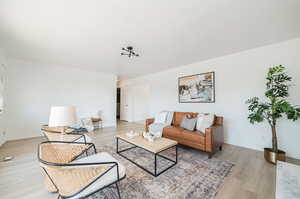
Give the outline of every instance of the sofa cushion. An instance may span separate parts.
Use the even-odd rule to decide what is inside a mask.
[[[179,127],[172,126],[168,126],[164,128],[163,131],[163,135],[165,136],[172,137],[176,137],[181,136],[181,135],[184,130],[183,128]]]
[[[187,116],[184,116],[180,125],[180,127],[185,129],[188,130],[193,131],[195,128],[197,120],[197,118],[187,118]]]
[[[198,114],[197,113],[189,112],[174,112],[173,121],[173,125],[179,127],[184,116],[189,115],[193,118],[193,117],[197,117]]]
[[[198,131],[194,131],[184,130],[181,134],[181,138],[188,141],[193,142],[197,142],[203,144],[205,143],[205,134],[202,133]]]

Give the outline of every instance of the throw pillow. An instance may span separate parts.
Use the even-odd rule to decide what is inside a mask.
[[[95,129],[94,128],[91,118],[83,118],[82,120],[82,124],[84,128],[87,128],[85,129],[89,132],[91,132]]]
[[[198,117],[198,114],[196,113],[193,113],[185,115],[188,117],[186,118],[190,118],[189,119]]]
[[[156,115],[154,123],[165,123],[166,121],[166,119],[168,112],[160,112],[160,113]]]
[[[198,118],[190,118],[190,119],[186,116],[184,117],[183,117],[180,127],[191,131],[194,131],[196,125],[197,119]]]
[[[215,116],[214,114],[199,114],[197,120],[196,129],[201,132],[204,133],[205,133],[205,129],[208,128],[213,125]]]

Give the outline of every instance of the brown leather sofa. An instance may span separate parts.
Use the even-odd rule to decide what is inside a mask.
[[[205,129],[205,132],[196,131],[191,131],[184,129],[180,127],[181,122],[184,116],[188,115],[192,117],[196,117],[198,113],[186,112],[174,112],[173,119],[171,126],[168,126],[163,129],[163,136],[170,139],[175,140],[180,144],[202,150],[209,153],[209,158],[211,158],[214,153],[218,150],[222,150],[222,145],[224,141],[223,128],[223,117],[215,116],[214,124],[210,127]],[[146,130],[148,133],[148,126],[154,122],[154,118],[146,119]]]

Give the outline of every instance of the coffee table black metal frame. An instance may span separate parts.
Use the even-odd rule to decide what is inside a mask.
[[[156,177],[163,173],[169,169],[177,164],[178,158],[178,153],[177,144],[173,146],[167,148],[159,152],[155,152],[157,153],[148,150],[142,147],[135,145],[135,144],[118,137],[117,136],[116,145],[116,151],[119,155],[128,160],[137,166],[150,174],[155,177]],[[154,172],[153,172],[149,170],[137,163],[122,154],[122,152],[127,151],[135,148],[140,148],[149,152],[153,154],[154,156]],[[157,172],[157,156],[158,156],[172,162],[174,163],[171,165],[159,172]],[[160,154],[160,153],[169,149],[175,147],[176,159],[174,160],[171,159]],[[119,139],[129,144],[134,145],[133,147],[126,148],[119,151]]]

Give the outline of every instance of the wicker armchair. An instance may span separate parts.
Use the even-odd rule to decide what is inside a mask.
[[[38,145],[38,158],[42,168],[59,194],[58,198],[69,198],[74,199],[87,197],[99,191],[112,185],[115,185],[119,199],[120,195],[118,184],[119,181],[125,178],[125,168],[106,152],[99,153],[82,158],[80,157],[90,149],[95,149],[94,145],[90,143],[90,144],[55,141],[46,141]]]
[[[48,127],[47,125],[43,125],[41,128],[42,131],[48,141],[59,141],[72,142],[76,142],[91,143],[92,141],[92,139],[87,135],[75,132],[75,130],[70,128],[66,129],[65,133],[64,134],[60,133],[62,132],[62,129],[58,127]]]

